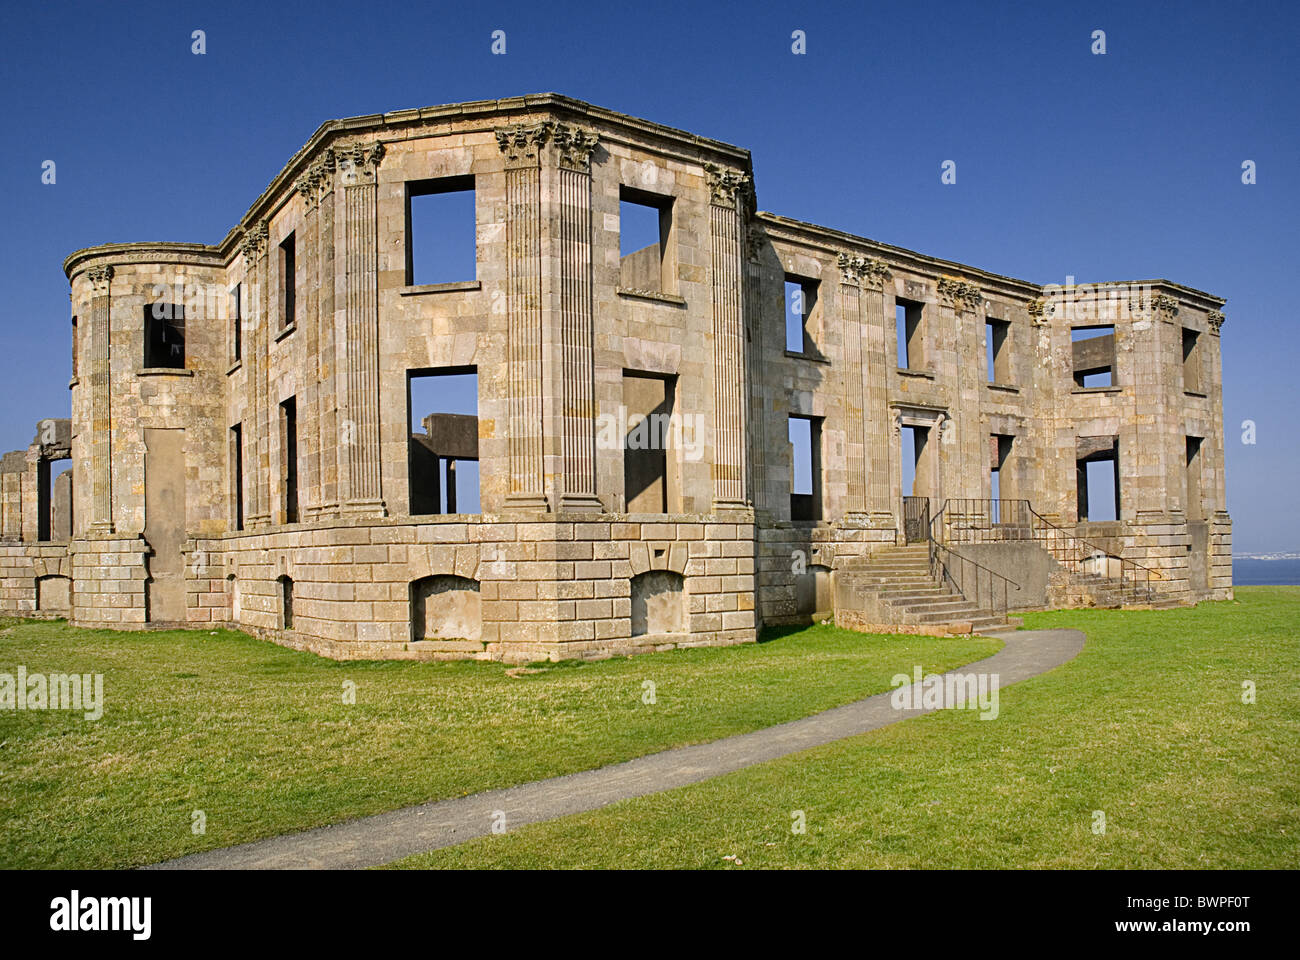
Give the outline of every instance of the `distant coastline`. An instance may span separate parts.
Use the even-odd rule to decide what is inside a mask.
[[[1238,555],[1233,557],[1233,581],[1235,585],[1300,585],[1300,555],[1292,554],[1274,554],[1270,555],[1244,556]]]

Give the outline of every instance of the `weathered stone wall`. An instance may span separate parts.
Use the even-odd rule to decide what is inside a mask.
[[[665,516],[650,524],[615,518],[528,521],[486,516],[469,521],[461,515],[406,521],[343,522],[295,531],[197,540],[202,559],[189,612],[192,623],[224,622],[286,644],[340,658],[390,657],[432,659],[472,657],[520,662],[551,657],[581,657],[753,640],[755,631],[753,530],[748,524],[714,523],[701,516]],[[412,641],[412,583],[439,575],[478,581],[482,618],[478,637]],[[632,637],[631,579],[649,571],[670,571],[683,577],[684,632]],[[293,582],[293,631],[284,629],[280,577]]]
[[[66,261],[76,319],[70,448],[75,468],[70,601],[74,623],[145,627],[177,608],[189,624],[233,623],[276,641],[338,657],[484,657],[516,661],[755,640],[760,625],[803,622],[823,606],[844,563],[896,542],[902,525],[901,427],[928,427],[932,438],[916,486],[935,501],[991,496],[990,434],[1015,438],[1000,477],[1002,496],[1023,498],[1067,529],[1077,522],[1074,455],[1080,436],[1119,435],[1123,499],[1114,544],[1161,571],[1162,590],[1184,597],[1231,595],[1230,528],[1223,494],[1218,298],[1162,281],[1115,330],[1116,388],[1076,389],[1067,303],[1091,302],[1103,288],[1071,288],[1057,298],[1039,286],[755,210],[747,151],[553,95],[409,111],[324,125],[220,244],[116,244],[77,252]],[[409,375],[471,369],[477,374],[481,515],[411,516]],[[407,203],[412,187],[441,177],[474,184],[474,276],[436,284],[407,284]],[[682,441],[666,450],[667,514],[628,514],[625,469],[627,407],[645,403],[626,373],[660,377]],[[35,519],[29,458],[0,474],[7,611],[35,603],[37,570],[24,551]],[[815,417],[821,433],[814,521],[793,520],[789,416]],[[186,304],[184,369],[144,369],[144,310],[159,299]],[[660,207],[664,248],[620,258],[620,197],[634,195]],[[816,287],[806,350],[786,350],[783,282],[788,274]],[[902,301],[922,306],[918,356],[899,370],[894,310]],[[289,521],[288,451],[280,410],[292,399],[297,425],[297,520]],[[1183,389],[1181,327],[1203,333],[1200,390]],[[1184,437],[1203,437],[1199,506],[1187,509]],[[986,370],[986,319],[1007,323],[1007,353],[995,384]],[[426,578],[461,578],[449,613]],[[475,609],[481,620],[476,637],[450,638],[440,624],[463,624]],[[233,426],[241,431],[242,499],[237,503]],[[439,639],[412,640],[419,616]],[[179,569],[184,600],[169,592]],[[283,269],[292,237],[294,276]],[[159,521],[170,507],[184,525]]]

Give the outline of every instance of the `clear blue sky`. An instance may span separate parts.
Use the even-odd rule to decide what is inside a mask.
[[[88,3],[9,6],[0,29],[0,81],[4,97],[2,311],[0,450],[25,446],[42,416],[67,416],[70,367],[68,289],[59,264],[74,249],[105,241],[159,240],[218,241],[322,120],[394,109],[552,90],[750,148],[761,208],[1038,282],[1166,278],[1227,297],[1224,349],[1229,501],[1238,551],[1300,549],[1295,371],[1300,364],[1294,305],[1300,228],[1299,17],[1295,3],[845,4],[841,9],[789,3],[584,4],[569,16],[563,3],[325,3]],[[506,30],[507,53],[491,55],[491,32]],[[1091,54],[1091,33],[1106,31],[1107,55]],[[940,184],[940,164],[957,163],[957,184]],[[190,53],[194,29],[206,30],[206,55]],[[1242,161],[1257,163],[1257,184],[1241,184]],[[1257,444],[1240,442],[1244,419],[1257,423]],[[807,55],[790,52],[795,29],[806,31]],[[57,184],[40,183],[44,160],[57,163]]]

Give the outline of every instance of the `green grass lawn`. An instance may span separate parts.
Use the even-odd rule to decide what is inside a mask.
[[[824,626],[769,634],[767,642],[726,648],[689,650],[581,664],[558,664],[516,677],[491,663],[335,662],[228,631],[122,632],[73,629],[65,623],[11,622],[0,626],[0,671],[103,673],[106,707],[101,720],[87,721],[80,712],[0,710],[0,867],[92,868],[137,865],[446,797],[457,796],[624,761],[638,755],[778,724],[888,689],[891,676],[921,662],[929,670],[948,669],[994,653],[1002,644],[989,639],[867,636]],[[192,833],[192,812],[206,816],[206,834]],[[656,704],[642,703],[646,680],[655,682]],[[356,683],[356,704],[343,703],[344,683]]]
[[[725,868],[738,869],[806,867],[1300,868],[1300,588],[1238,588],[1238,600],[1169,611],[1061,611],[1028,615],[1026,627],[1077,627],[1089,640],[1080,657],[1040,677],[1003,689],[999,719],[981,722],[973,711],[944,711],[689,787],[400,861],[403,867],[510,867]],[[1241,702],[1245,680],[1256,683],[1257,703]],[[792,832],[792,811],[804,811],[806,833]],[[1105,813],[1105,834],[1094,833],[1094,810]]]

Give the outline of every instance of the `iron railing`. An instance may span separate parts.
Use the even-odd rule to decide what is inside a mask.
[[[948,498],[936,514],[943,519],[941,541],[949,543],[978,543],[1033,539],[1030,501],[1018,499],[976,498]]]
[[[1018,592],[1021,588],[1019,583],[966,556],[961,555],[934,537],[934,526],[944,515],[945,503],[925,527],[931,577],[951,584],[964,599],[973,603],[982,610],[987,609],[1005,621],[1008,615],[1009,587],[1014,587]],[[997,602],[1000,588],[1000,604]]]
[[[903,514],[904,536],[905,543],[920,543],[928,538],[930,530],[930,501],[929,497],[905,496],[903,500]]]
[[[949,498],[935,514],[930,525],[938,531],[936,541],[947,544],[1030,541],[1037,543],[1060,564],[1072,566],[1077,573],[1117,580],[1121,600],[1141,602],[1152,598],[1151,580],[1159,578],[1154,571],[1061,527],[1039,514],[1028,500],[991,498]]]
[[[1150,568],[1114,553],[1095,543],[1062,528],[1029,508],[1035,531],[1035,538],[1059,564],[1074,564],[1079,573],[1096,575],[1112,580],[1117,578],[1121,601],[1140,602],[1150,601],[1153,595],[1151,584],[1154,571]]]

